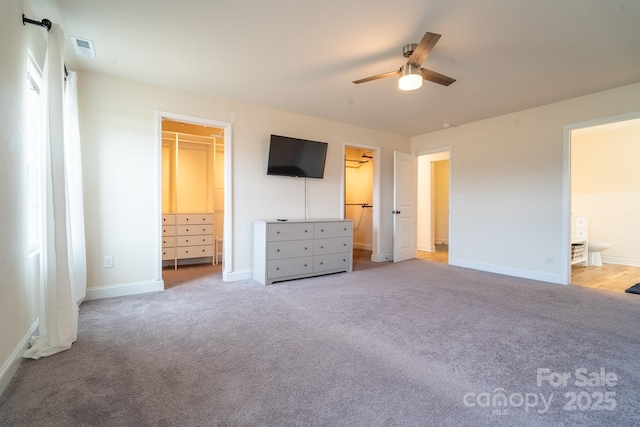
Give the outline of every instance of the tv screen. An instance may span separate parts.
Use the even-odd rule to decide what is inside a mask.
[[[323,178],[327,150],[328,144],[326,143],[275,135],[271,135],[267,171],[267,175],[278,175],[298,177],[317,178]]]

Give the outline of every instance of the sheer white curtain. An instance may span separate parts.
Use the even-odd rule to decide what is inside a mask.
[[[31,346],[22,356],[37,359],[68,349],[77,338],[79,305],[85,297],[86,287],[86,261],[84,237],[84,223],[80,153],[77,110],[76,74],[70,72],[65,89],[63,53],[64,34],[59,25],[54,24],[48,34],[48,44],[43,75],[41,97],[43,104],[44,143],[43,152],[43,234],[42,238],[39,336],[31,338]]]

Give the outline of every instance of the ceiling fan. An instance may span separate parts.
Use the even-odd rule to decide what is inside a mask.
[[[399,88],[403,90],[415,90],[422,86],[422,79],[448,86],[457,80],[427,69],[421,68],[423,63],[441,36],[442,35],[426,32],[419,44],[408,44],[403,47],[403,56],[408,59],[407,63],[397,70],[384,73],[353,81],[353,83],[358,84],[393,76],[400,75],[399,84]]]

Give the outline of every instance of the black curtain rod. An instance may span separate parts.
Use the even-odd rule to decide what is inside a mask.
[[[50,31],[52,26],[52,22],[51,21],[47,19],[43,19],[42,21],[37,21],[27,18],[23,13],[22,16],[23,25],[26,25],[27,23],[40,26],[48,29],[46,31]]]
[[[26,25],[27,23],[43,27],[47,29],[47,31],[50,31],[52,26],[52,22],[51,21],[47,19],[43,19],[42,21],[37,21],[27,18],[23,13],[22,16],[23,25]],[[64,68],[65,80],[68,75],[68,72],[65,64]]]

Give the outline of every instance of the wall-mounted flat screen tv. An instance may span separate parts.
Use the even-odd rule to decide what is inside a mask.
[[[327,150],[328,144],[327,143],[275,135],[271,135],[267,171],[267,175],[276,175],[311,178],[323,178]]]

